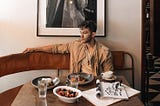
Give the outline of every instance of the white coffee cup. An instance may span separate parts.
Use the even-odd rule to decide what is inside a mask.
[[[102,79],[109,79],[113,77],[113,71],[105,71],[107,72],[101,73]]]

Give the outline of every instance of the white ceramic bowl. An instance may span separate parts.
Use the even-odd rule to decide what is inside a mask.
[[[75,88],[67,86],[59,86],[53,89],[53,93],[62,101],[69,103],[73,103],[77,101],[75,100],[79,98],[82,96],[82,92],[79,90]],[[58,94],[57,95],[57,90],[61,88],[61,89],[72,90],[73,92],[77,92],[79,94],[75,97],[68,97],[62,96]]]

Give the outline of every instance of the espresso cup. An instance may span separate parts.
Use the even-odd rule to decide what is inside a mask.
[[[113,71],[105,71],[107,72],[101,73],[102,79],[109,79],[113,77]]]

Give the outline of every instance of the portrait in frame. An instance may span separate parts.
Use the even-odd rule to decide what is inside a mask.
[[[104,0],[37,0],[37,36],[42,37],[79,37],[80,35],[79,29],[78,26],[82,21],[86,20],[90,20],[94,21],[97,25],[97,29],[96,36],[101,37],[107,36],[106,35],[106,1]]]

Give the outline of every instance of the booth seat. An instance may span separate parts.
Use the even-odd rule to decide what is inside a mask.
[[[32,53],[23,54],[25,53],[23,53],[13,54],[1,57],[0,58],[0,92],[2,92],[20,85],[24,84],[24,83],[29,81],[36,77],[41,76],[47,75],[52,76],[57,76],[58,71],[61,70],[69,70],[69,54],[56,54],[41,52],[36,52]]]

